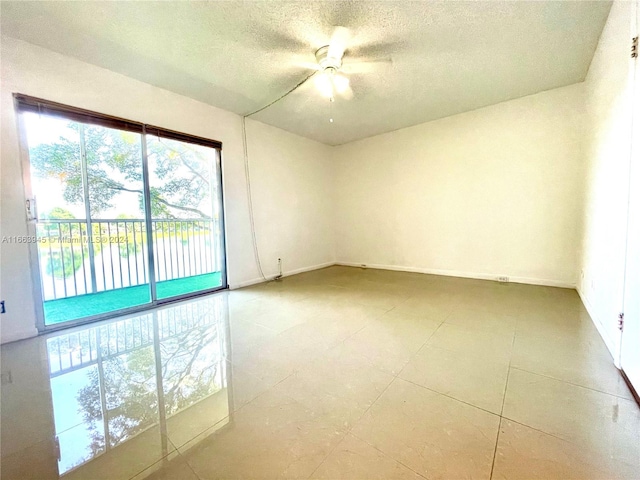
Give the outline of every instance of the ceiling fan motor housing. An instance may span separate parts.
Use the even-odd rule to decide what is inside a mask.
[[[339,70],[342,65],[342,59],[330,56],[329,55],[329,45],[321,47],[317,50],[315,55],[318,63],[323,70],[330,69]]]

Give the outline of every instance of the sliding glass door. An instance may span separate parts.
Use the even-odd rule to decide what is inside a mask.
[[[147,154],[149,169],[150,198],[157,299],[163,299],[221,287],[223,270],[219,240],[221,233],[220,226],[219,151],[212,148],[147,134]]]
[[[77,323],[142,309],[148,306],[226,287],[223,232],[220,149],[214,142],[132,122],[119,123],[109,117],[104,122],[99,114],[75,110],[66,111],[60,106],[42,112],[36,111],[27,103],[21,114],[21,128],[28,153],[26,187],[34,277],[39,284],[42,303],[40,328],[48,329],[72,322]]]

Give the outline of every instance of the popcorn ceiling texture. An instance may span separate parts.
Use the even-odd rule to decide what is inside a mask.
[[[335,24],[350,28],[353,38],[345,57],[355,95],[352,100],[334,102],[334,124],[329,124],[329,102],[318,95],[310,81],[278,104],[257,115],[256,119],[332,146],[577,82],[583,82],[611,4],[605,2],[281,2],[17,2],[1,1],[2,33],[6,34],[242,115],[265,105],[307,76],[317,48],[327,44]],[[393,58],[393,63],[378,63],[370,69],[358,60]]]

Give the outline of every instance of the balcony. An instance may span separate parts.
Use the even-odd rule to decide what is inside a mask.
[[[143,305],[151,301],[146,221],[142,219],[117,219],[84,220],[74,219],[47,219],[37,221],[38,257],[42,287],[45,322],[49,325]],[[221,274],[222,264],[216,239],[220,237],[217,219],[190,219],[150,220],[157,298],[164,299],[222,286]]]

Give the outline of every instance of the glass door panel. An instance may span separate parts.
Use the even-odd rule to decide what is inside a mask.
[[[223,287],[224,278],[220,220],[219,151],[209,147],[147,135],[147,149],[154,259],[157,299],[165,299]]]
[[[35,232],[37,237],[38,265],[41,282],[45,319],[48,324],[65,320],[65,300],[93,292],[88,258],[87,231],[80,170],[81,164],[79,126],[66,120],[28,113],[24,115],[30,158],[31,189],[37,201],[38,219],[35,226]]]
[[[142,160],[141,135],[77,122],[53,116],[24,113],[24,122],[29,150],[31,192],[36,201],[38,216],[35,222],[37,256],[42,295],[45,327],[150,303],[148,264],[142,189]]]
[[[94,299],[93,311],[100,313],[139,306],[151,302],[148,268],[142,160],[142,135],[126,131],[85,124],[82,131],[86,152],[87,184],[90,222],[94,233],[94,260],[96,276],[96,289],[103,294]]]

